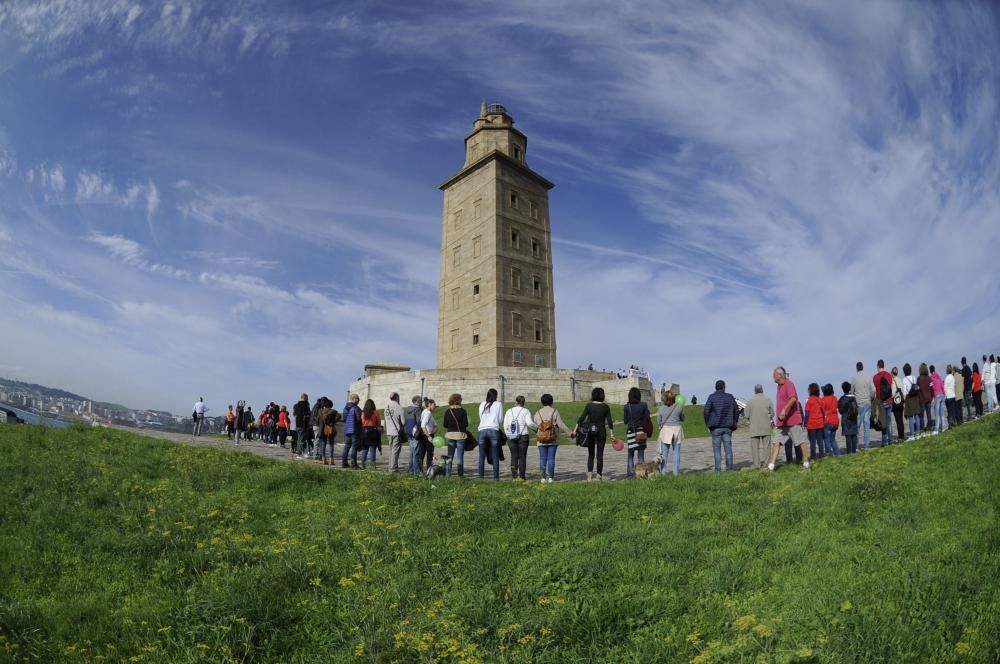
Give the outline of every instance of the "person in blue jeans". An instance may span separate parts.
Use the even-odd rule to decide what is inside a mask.
[[[420,395],[414,395],[411,400],[411,405],[404,410],[404,429],[408,440],[409,452],[409,458],[408,471],[415,476],[420,476],[424,451],[421,439],[422,435],[420,424],[422,409]]]
[[[641,400],[641,391],[633,386],[628,392],[627,403],[624,407],[624,419],[629,447],[628,451],[626,477],[631,480],[634,476],[634,469],[636,461],[638,455],[638,463],[643,463],[648,433],[645,429],[645,423],[651,418],[647,403]]]
[[[683,406],[678,402],[672,390],[666,390],[662,397],[662,404],[658,409],[658,422],[660,429],[659,437],[661,458],[660,470],[661,474],[666,472],[668,465],[669,453],[673,453],[672,473],[676,476],[680,476],[680,467],[681,445],[684,435],[682,424],[684,420]]]
[[[446,468],[446,476],[450,477],[452,473],[453,463],[457,457],[457,473],[459,477],[464,477],[464,459],[467,431],[469,425],[468,416],[462,405],[462,396],[456,393],[449,396],[448,407],[443,418],[443,424],[446,432],[445,437],[447,441],[448,457]]]
[[[706,425],[711,432],[714,458],[714,472],[721,472],[721,452],[725,449],[726,470],[730,471],[734,467],[732,447],[732,433],[736,428],[739,411],[734,397],[725,391],[726,386],[724,380],[717,380],[715,386],[715,392],[709,396],[704,405],[704,418]]]
[[[498,392],[492,388],[487,391],[486,400],[479,405],[480,422],[478,432],[479,457],[478,462],[478,474],[480,479],[485,478],[485,467],[488,454],[492,467],[493,480],[499,480],[500,476],[499,458],[500,438],[500,430],[503,419],[503,405],[497,401]]]
[[[539,465],[542,483],[550,483],[554,482],[556,455],[558,448],[558,438],[561,433],[569,432],[569,428],[562,419],[560,414],[553,406],[554,400],[551,394],[544,394],[539,398],[542,406],[533,416],[536,430],[536,441],[539,454]]]
[[[358,405],[361,400],[357,394],[352,394],[342,413],[343,419],[344,442],[342,454],[342,467],[358,468],[357,457],[360,449],[362,428],[361,421],[361,410]],[[350,465],[348,462],[350,456]]]

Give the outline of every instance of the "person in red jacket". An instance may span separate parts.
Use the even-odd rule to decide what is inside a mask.
[[[831,454],[838,457],[840,456],[840,450],[839,445],[836,439],[836,432],[840,424],[839,412],[838,408],[839,402],[834,393],[833,385],[828,383],[822,388],[823,396],[821,400],[821,405],[824,416],[824,444],[826,454]]]
[[[976,417],[982,417],[984,413],[983,396],[983,382],[978,363],[973,363],[972,384],[973,401],[976,414]]]
[[[283,405],[280,409],[277,420],[277,428],[279,443],[281,447],[285,447],[290,422],[287,407]]]
[[[822,458],[824,454],[825,417],[819,385],[812,382],[808,387],[809,396],[804,407],[807,433],[810,445],[810,458]]]
[[[885,424],[882,434],[882,446],[890,445],[892,441],[893,402],[892,397],[894,389],[894,383],[892,375],[886,370],[884,360],[879,359],[877,363],[878,371],[873,378],[873,382],[875,390],[875,397],[882,405],[885,415]]]

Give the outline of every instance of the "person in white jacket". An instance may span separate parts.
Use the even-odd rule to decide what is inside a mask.
[[[507,437],[508,446],[511,453],[510,465],[513,479],[525,479],[530,430],[536,429],[531,413],[525,406],[525,398],[519,395],[515,399],[515,406],[505,413],[503,423],[503,429]]]
[[[993,356],[988,357],[984,354],[983,359],[983,367],[982,378],[987,404],[986,403],[987,412],[991,412],[997,407],[996,388],[997,379],[996,372],[996,368]]]
[[[478,468],[478,475],[481,480],[485,475],[485,466],[488,457],[493,468],[493,480],[499,480],[500,429],[503,421],[503,405],[497,401],[498,392],[492,388],[487,391],[486,401],[480,403],[478,411],[480,419],[478,430],[478,445],[479,449]]]

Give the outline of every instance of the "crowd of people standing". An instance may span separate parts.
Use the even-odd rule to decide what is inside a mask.
[[[554,482],[559,438],[564,434],[587,450],[587,480],[604,480],[604,453],[609,440],[617,451],[627,451],[626,478],[634,477],[654,436],[653,416],[639,389],[632,387],[623,410],[624,439],[615,438],[613,418],[602,388],[596,388],[572,427],[564,421],[550,394],[541,395],[541,407],[532,414],[521,395],[507,411],[492,388],[478,405],[479,425],[473,433],[460,394],[452,394],[438,424],[435,400],[414,395],[405,408],[395,392],[380,412],[373,400],[351,395],[340,412],[326,396],[311,404],[306,393],[291,408],[271,402],[256,417],[244,400],[228,407],[225,419],[226,435],[237,444],[254,438],[274,447],[290,448],[295,457],[329,465],[338,464],[335,445],[341,433],[340,465],[344,468],[372,468],[388,442],[387,470],[420,475],[428,472],[465,477],[465,455],[478,449],[477,477],[500,479],[506,449],[510,456],[509,467],[512,478],[525,479],[531,436],[535,438],[542,483]],[[1000,399],[1000,357],[984,355],[982,368],[963,357],[959,363],[946,365],[943,377],[932,364],[886,368],[882,359],[871,377],[859,361],[851,380],[842,382],[839,398],[832,383],[810,383],[802,400],[784,367],[776,367],[771,375],[777,388],[775,402],[766,396],[760,383],[744,409],[720,379],[704,404],[703,417],[711,433],[715,472],[734,469],[732,435],[743,417],[749,427],[752,467],[773,471],[782,450],[787,464],[798,462],[808,472],[813,460],[871,450],[872,431],[881,432],[881,447],[934,434],[997,410]],[[665,389],[656,410],[658,455],[654,463],[658,472],[680,474],[684,413],[681,397]],[[199,435],[206,408],[202,398],[194,406],[194,435]]]

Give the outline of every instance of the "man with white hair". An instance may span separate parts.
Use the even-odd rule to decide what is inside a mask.
[[[803,419],[799,401],[795,387],[783,367],[776,367],[773,372],[773,378],[778,387],[777,392],[777,412],[775,423],[778,429],[778,434],[773,438],[767,470],[773,471],[781,446],[788,439],[801,450],[803,462],[802,472],[810,470],[809,452],[805,432],[802,425]]]
[[[771,438],[771,431],[775,413],[773,402],[763,394],[764,390],[762,384],[757,384],[754,389],[755,393],[746,405],[745,413],[749,422],[751,442],[751,452],[753,467],[762,469],[766,466]]]

